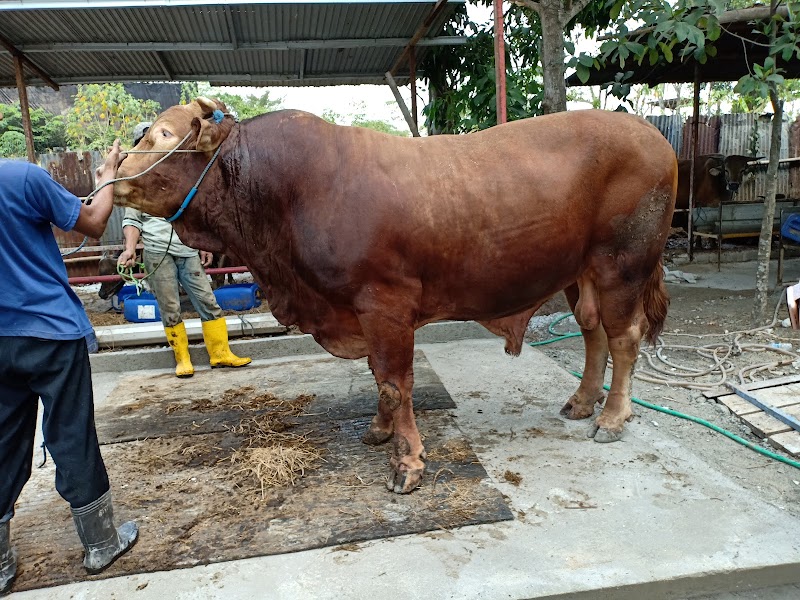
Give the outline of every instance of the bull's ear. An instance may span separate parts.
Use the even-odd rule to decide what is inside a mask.
[[[195,117],[191,124],[197,140],[196,145],[196,149],[204,152],[213,152],[222,144],[229,134],[234,124],[234,120],[229,117],[224,118],[219,124]]]
[[[203,115],[209,115],[218,108],[214,100],[201,96],[195,99],[195,101],[200,107],[203,111]]]
[[[708,172],[710,175],[716,177],[722,174],[722,173],[721,169],[715,167],[709,169]]]

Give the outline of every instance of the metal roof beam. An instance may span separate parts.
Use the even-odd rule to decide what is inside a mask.
[[[154,52],[155,57],[157,61],[161,67],[163,72],[170,81],[174,80],[174,77],[166,62],[162,52]]]
[[[279,85],[295,82],[306,82],[310,84],[318,80],[326,80],[331,81],[330,85],[336,85],[336,80],[357,80],[362,83],[386,84],[385,73],[319,73],[311,74],[305,73],[301,81],[298,73],[288,74],[269,74],[231,73],[223,74],[173,73],[173,80],[180,81],[207,81],[211,83],[238,85]],[[122,75],[111,75],[106,77],[86,76],[58,77],[61,85],[74,84],[107,83],[118,82],[162,82],[167,81],[162,73]],[[0,79],[0,87],[14,86],[14,80],[6,80]],[[36,80],[29,79],[28,84],[37,84]],[[400,79],[408,79],[405,75]]]
[[[0,5],[0,11],[5,10],[69,9],[76,9],[115,8],[120,9],[138,7],[168,7],[212,5],[229,4],[234,6],[239,5],[280,4],[317,4],[330,3],[332,0],[228,0],[227,2],[194,0],[1,0]],[[347,4],[363,4],[367,3],[380,4],[392,4],[425,3],[425,0],[347,0]],[[454,0],[462,5],[465,0]]]
[[[416,45],[424,46],[423,39],[427,34],[434,22],[440,15],[446,6],[448,0],[437,0],[436,4],[415,33],[413,37],[409,40],[400,56],[389,71],[393,76],[407,59],[410,49]]]
[[[29,54],[51,52],[141,52],[202,51],[261,50],[331,49],[373,47],[390,47],[407,46],[411,41],[407,38],[376,38],[372,39],[356,38],[355,39],[303,40],[245,43],[160,42],[124,43],[105,42],[28,44],[20,45],[18,49]],[[460,45],[468,42],[465,36],[441,36],[435,38],[421,39],[415,45],[422,46]]]
[[[239,44],[235,29],[234,20],[230,6],[225,6],[225,11],[227,27],[231,44],[233,50],[237,50]]]
[[[59,86],[41,69],[34,63],[18,48],[9,40],[0,34],[0,46],[2,46],[16,59],[26,66],[42,80],[46,84],[56,91],[59,91]]]

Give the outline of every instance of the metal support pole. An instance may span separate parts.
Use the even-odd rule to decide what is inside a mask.
[[[391,89],[407,123],[414,137],[420,137],[420,135],[415,122],[405,102],[400,93],[397,85],[390,71],[386,71],[385,77]]]
[[[695,171],[695,160],[697,155],[699,116],[700,73],[698,63],[695,63],[694,72],[693,111],[691,134],[690,163],[690,181],[688,205],[688,253],[690,262],[692,262],[694,257],[693,252],[694,239],[693,222]]]
[[[34,163],[36,162],[33,142],[33,138],[28,99],[23,70],[23,61],[22,57],[18,55],[14,55],[14,62],[16,74],[16,83],[19,97],[21,113],[28,157],[29,162]]]
[[[411,113],[413,121],[417,129],[419,128],[418,119],[417,101],[416,78],[416,52],[415,47],[411,47],[409,53],[410,84],[411,96]]]
[[[507,122],[506,76],[505,62],[505,49],[502,0],[493,0],[494,10],[494,43],[496,86],[497,125]]]

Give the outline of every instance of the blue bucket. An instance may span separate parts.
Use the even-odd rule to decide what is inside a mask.
[[[788,239],[796,243],[800,244],[800,214],[790,214],[781,228],[781,236]]]
[[[127,321],[136,323],[147,322],[156,322],[161,320],[160,312],[154,295],[147,293],[143,293],[139,296],[131,295],[127,297],[124,303],[124,316]]]
[[[127,298],[132,295],[136,295],[136,285],[124,285],[118,292],[112,296],[111,303],[112,301],[112,306],[116,311],[121,312],[122,310],[122,306]]]
[[[242,311],[251,309],[260,305],[261,301],[258,297],[258,285],[254,283],[252,284],[233,284],[220,287],[214,291],[217,302],[222,310],[229,310]]]

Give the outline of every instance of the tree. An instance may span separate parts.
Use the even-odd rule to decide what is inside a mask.
[[[604,0],[539,0],[518,0],[505,11],[503,22],[506,45],[507,114],[510,120],[566,109],[566,89],[564,81],[564,51],[574,52],[574,44],[564,36],[581,27],[588,34],[607,23],[609,11]],[[469,41],[465,45],[432,49],[421,66],[431,93],[431,100],[424,110],[429,131],[433,133],[458,133],[489,127],[497,123],[495,86],[494,35],[492,25],[471,22],[464,11],[456,14],[446,28],[446,35],[468,35]],[[487,6],[491,0],[470,0],[473,4]],[[558,19],[549,19],[556,14]]]
[[[460,46],[431,48],[420,67],[423,78],[427,79],[431,97],[423,112],[426,117],[426,127],[430,133],[463,133],[493,126],[497,123],[493,32],[491,24],[478,24],[470,21],[465,10],[459,10],[446,26],[446,35],[463,35],[469,37],[468,43]],[[513,5],[506,13],[504,21],[507,44],[507,108],[509,121],[540,113],[542,94],[538,47],[535,41],[539,25],[525,10]],[[471,0],[476,4],[487,4],[486,0]]]
[[[181,104],[187,104],[199,96],[204,96],[217,99],[224,103],[230,111],[236,115],[240,120],[248,119],[262,114],[283,108],[283,98],[274,99],[270,97],[269,89],[260,94],[250,94],[242,96],[224,91],[220,88],[215,88],[204,82],[183,82],[181,93]]]
[[[574,54],[574,43],[565,40],[565,32],[574,28],[581,13],[587,11],[580,19],[582,23],[589,26],[589,31],[593,31],[595,27],[604,25],[608,21],[607,3],[603,0],[513,0],[517,4],[527,7],[538,15],[541,34],[541,54],[543,85],[544,92],[541,111],[545,114],[566,111],[567,101],[565,78],[565,49]]]
[[[60,115],[55,115],[41,108],[37,108],[30,111],[31,122],[34,141],[34,149],[36,153],[48,152],[58,148],[62,148],[67,146],[66,132],[64,120]],[[0,138],[4,139],[0,144],[0,156],[25,156],[26,152],[21,110],[18,104],[0,104]],[[21,135],[22,142],[22,153],[14,153]]]
[[[624,96],[631,88],[626,82],[626,65],[634,61],[641,65],[646,60],[652,65],[665,61],[692,59],[702,64],[715,57],[717,52],[714,42],[720,37],[725,24],[740,21],[755,21],[755,31],[765,34],[770,52],[762,64],[754,64],[752,70],[737,82],[733,92],[756,100],[769,101],[773,107],[771,146],[767,174],[767,186],[759,248],[759,260],[753,316],[754,325],[763,323],[767,316],[769,265],[775,204],[775,188],[780,149],[783,102],[782,94],[787,90],[779,60],[800,59],[797,22],[792,9],[773,0],[766,14],[764,7],[728,12],[725,0],[678,0],[672,5],[663,0],[609,0],[612,10],[614,34],[602,43],[599,57],[582,55],[575,60],[578,76],[584,81],[588,80],[589,68],[618,63],[620,70],[616,84]],[[629,34],[629,22],[639,23],[641,28]]]
[[[5,157],[9,158],[14,157],[21,157],[26,156],[27,152],[26,142],[24,133],[17,131],[12,131],[8,130],[0,135],[0,157]]]
[[[228,93],[217,90],[212,90],[211,97],[215,98],[225,103],[229,110],[235,113],[240,120],[248,119],[269,112],[282,109],[283,98],[275,99],[270,98],[270,93],[268,89],[259,95],[255,94],[243,96]]]
[[[155,101],[137,99],[125,91],[122,84],[92,84],[78,86],[72,109],[67,113],[67,137],[74,146],[84,149],[105,150],[112,145],[115,138],[127,142],[132,139],[133,130],[139,122],[155,120],[161,106]]]
[[[355,107],[357,112],[349,120],[351,126],[366,128],[401,137],[408,137],[409,133],[396,127],[390,123],[377,119],[368,119],[365,113],[366,108],[364,102],[359,102]],[[347,124],[348,119],[345,116],[330,109],[324,109],[321,118],[333,124]]]

